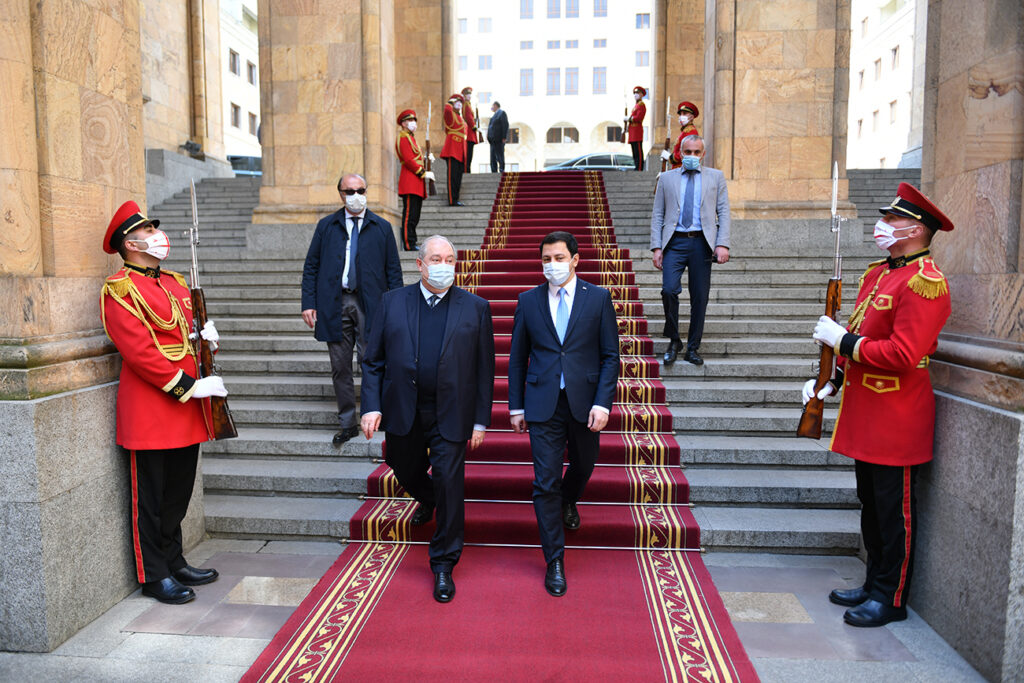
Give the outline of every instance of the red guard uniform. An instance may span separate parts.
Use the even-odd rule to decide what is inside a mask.
[[[462,177],[466,156],[466,141],[468,132],[466,122],[454,106],[454,102],[463,103],[463,97],[459,94],[453,94],[444,108],[444,124],[446,136],[441,155],[446,161],[448,165],[447,183],[448,205],[461,205],[459,198]]]
[[[681,152],[681,144],[684,139],[692,135],[699,135],[699,132],[693,122],[699,115],[699,110],[695,104],[685,101],[680,103],[677,109],[677,115],[688,114],[692,117],[689,122],[680,128],[680,133],[673,148],[670,160],[671,168],[678,168],[682,165]]]
[[[641,100],[638,100],[633,109],[628,120],[627,133],[627,140],[630,145],[633,156],[635,170],[639,171],[643,171],[643,165],[642,144],[644,137],[643,121],[646,115],[646,106],[642,99],[646,94],[646,89],[641,86],[637,86],[633,89],[633,93],[640,95]]]
[[[426,170],[424,153],[420,148],[413,133],[403,126],[400,130],[396,142],[396,153],[401,164],[398,193],[403,199],[403,210],[401,230],[403,247],[408,251],[417,248],[416,228],[420,217],[422,202],[426,195],[424,177]],[[405,121],[416,120],[416,113],[410,109],[402,112],[398,118],[398,123],[401,127]]]
[[[472,87],[466,87],[462,91],[464,101],[462,115],[467,127],[466,148],[466,157],[464,161],[464,173],[471,173],[474,148],[479,141],[479,136],[476,130],[477,122],[471,103]]]

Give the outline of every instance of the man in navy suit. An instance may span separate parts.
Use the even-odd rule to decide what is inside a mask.
[[[421,276],[419,283],[385,293],[370,331],[362,365],[362,431],[369,440],[377,429],[385,430],[385,458],[401,486],[421,504],[410,522],[414,525],[426,524],[437,509],[437,528],[430,543],[429,556],[434,578],[434,599],[448,603],[456,592],[451,573],[461,554],[464,537],[464,457],[467,439],[472,450],[481,444],[491,417],[495,363],[492,318],[487,301],[454,285],[455,249],[447,239],[436,234],[421,244],[417,261]]]
[[[372,322],[378,302],[383,292],[403,286],[401,270],[395,237],[390,223],[366,208],[366,181],[358,174],[345,174],[339,179],[338,190],[345,207],[318,222],[305,261],[302,282],[302,318],[313,329],[316,340],[327,342],[338,409],[339,429],[332,440],[338,447],[358,433],[355,392],[352,371],[353,347],[361,354],[366,331]],[[354,231],[358,239],[349,239]]]
[[[547,283],[520,294],[515,313],[508,372],[510,416],[514,432],[521,433],[528,427],[534,464],[533,500],[547,568],[544,587],[552,596],[563,596],[567,588],[564,567],[565,528],[578,529],[581,521],[575,503],[580,499],[598,458],[600,432],[607,424],[615,395],[619,369],[619,352],[616,319],[609,291],[576,278],[575,269],[579,262],[577,241],[570,233],[558,231],[545,236],[539,249]],[[569,468],[562,477],[563,455],[568,447]]]
[[[492,105],[492,116],[488,124],[487,139],[490,146],[490,164],[492,173],[505,172],[504,148],[509,131],[509,125],[507,115],[501,108],[499,102],[495,101]]]

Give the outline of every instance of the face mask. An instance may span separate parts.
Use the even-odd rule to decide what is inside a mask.
[[[679,117],[679,121],[681,125],[685,125],[689,123],[690,121],[690,117],[686,115],[682,115]]]
[[[557,262],[553,261],[548,263],[543,264],[543,272],[545,277],[550,284],[557,286],[564,284],[569,279],[570,273],[570,262]]]
[[[874,229],[874,239],[877,246],[883,250],[887,250],[899,241],[909,238],[909,235],[902,237],[895,237],[893,232],[897,229],[884,222],[882,218],[876,222]]]
[[[437,289],[443,290],[448,288],[453,284],[455,275],[455,266],[452,264],[440,263],[442,264],[431,264],[427,266],[427,283]]]
[[[169,255],[169,238],[163,231],[159,230],[150,235],[144,240],[133,240],[140,250],[159,260],[163,260]]]
[[[682,156],[682,165],[685,170],[697,170],[700,166],[700,158],[695,156]]]
[[[458,102],[457,101],[454,105],[454,108],[457,110],[461,110],[462,106],[462,103]]]
[[[635,93],[634,95],[635,101],[639,101],[641,99],[641,95],[639,93]]]
[[[417,128],[417,122],[415,121],[408,121],[407,120],[406,125],[407,130],[411,133],[415,132]]]
[[[345,203],[346,207],[351,214],[360,214],[366,208],[367,202],[365,194],[360,194],[355,194],[345,196]]]

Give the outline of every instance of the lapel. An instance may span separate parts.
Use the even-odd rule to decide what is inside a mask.
[[[464,299],[461,295],[461,291],[458,287],[452,286],[447,294],[449,308],[447,318],[441,350],[442,357],[458,325],[459,320],[463,307]]]
[[[536,300],[541,318],[544,322],[546,328],[557,343],[558,337],[552,318],[548,299],[549,295],[548,284],[546,283],[534,290],[536,293]]]
[[[418,299],[421,295],[419,287],[419,280],[417,283],[409,287],[406,299],[407,320],[409,321],[409,329],[413,351],[413,357],[418,359],[418,329],[419,303]]]
[[[582,314],[583,307],[586,302],[586,297],[589,291],[589,285],[580,279],[577,273],[576,278],[576,288],[574,296],[574,300],[566,332],[566,340],[568,340],[576,322]]]

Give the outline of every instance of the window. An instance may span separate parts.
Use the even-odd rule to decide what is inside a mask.
[[[533,69],[520,69],[520,96],[533,96]]]
[[[546,95],[560,95],[560,68],[547,68],[547,84]]]
[[[492,70],[492,55],[480,55],[478,58],[478,70]]]
[[[565,40],[565,49],[578,49],[578,40]]]
[[[603,48],[607,47],[607,39],[594,39],[593,44],[593,48]]]
[[[507,140],[507,144],[518,144],[520,140],[520,132],[518,127],[510,128]]]
[[[565,9],[565,14],[566,18],[579,18],[579,0],[566,0]]]
[[[868,32],[868,19],[866,16],[861,23],[861,37],[863,38],[867,36]]]
[[[639,29],[650,28],[650,14],[646,13],[637,13],[636,16],[636,28]]]
[[[894,70],[898,68],[899,64],[899,44],[891,49],[891,69]]]
[[[520,50],[533,50],[533,41],[520,41]]]
[[[863,90],[864,84],[865,70],[860,70],[858,76],[858,86],[859,90]]]
[[[859,140],[862,136],[863,128],[863,119],[858,119],[857,124],[857,137]]]
[[[460,18],[458,21],[458,27],[459,33],[464,34],[468,32],[468,20],[464,18]]]
[[[878,130],[879,111],[875,110],[872,114],[872,130],[873,132]]]
[[[897,114],[897,100],[892,100],[889,105],[890,123],[892,124],[896,122]]]
[[[492,100],[492,92],[480,92],[478,95],[478,104],[490,104]]]
[[[619,143],[621,139],[622,133],[622,126],[606,126],[606,142]]]
[[[251,62],[252,61],[247,61],[247,78],[249,83],[256,86],[258,82],[257,79],[256,65]]]
[[[636,51],[635,56],[635,66],[642,67],[649,66],[649,51]]]
[[[593,94],[606,94],[607,86],[607,67],[593,67]]]
[[[460,71],[468,69],[468,56],[458,56],[458,61],[459,67],[458,67]]]
[[[254,136],[257,134],[257,116],[253,113],[250,112],[248,115],[249,129],[249,133]]]
[[[559,49],[560,45],[560,41],[556,40],[550,40],[548,41],[547,42],[547,49]]]
[[[876,81],[880,79],[882,71],[881,66],[881,59],[879,59],[874,61],[874,80]]]
[[[547,13],[547,18],[560,18],[560,0],[548,0]]]
[[[546,136],[547,143],[556,144],[570,144],[579,142],[579,135],[578,130],[574,127],[553,127],[548,129]]]
[[[479,18],[478,23],[478,31],[481,33],[490,33],[492,30],[492,18]]]
[[[607,17],[607,0],[594,0],[594,17]]]
[[[516,162],[511,162],[506,165],[506,170],[513,172],[518,172],[520,169],[520,164]]]
[[[240,128],[240,107],[233,103],[230,104],[231,114],[231,125],[236,128]]]
[[[579,71],[578,67],[567,67],[565,70],[565,95],[578,95],[579,85]]]
[[[236,75],[240,75],[240,62],[239,53],[229,49],[229,68],[230,72]]]
[[[533,0],[520,0],[520,19],[533,19]]]

